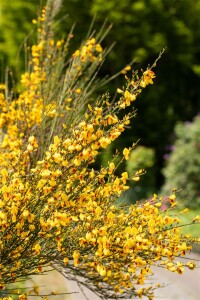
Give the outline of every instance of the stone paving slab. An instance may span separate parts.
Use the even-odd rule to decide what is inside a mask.
[[[40,294],[44,295],[51,294],[52,292],[69,293],[66,279],[57,271],[55,270],[47,273],[43,275],[34,275],[30,281],[26,282],[26,287],[31,287],[34,285],[38,285]],[[73,298],[69,295],[54,295],[50,297],[47,299],[54,300],[73,300]],[[30,300],[41,300],[41,297],[37,296],[31,297],[29,295]]]
[[[161,268],[155,267],[153,268],[154,274],[150,279],[148,283],[156,284],[157,283],[164,284],[165,287],[160,288],[155,291],[155,300],[200,300],[200,269],[190,270],[186,269],[184,274],[180,275],[176,273],[171,272]],[[34,276],[34,282],[40,286],[40,292],[45,293],[50,293],[53,291],[63,292],[76,293],[68,295],[59,295],[50,297],[51,300],[101,300],[94,293],[87,289],[83,288],[84,294],[80,289],[76,282],[72,281],[67,281],[61,274],[56,271],[52,271],[47,275]],[[200,261],[200,254],[192,253],[189,258],[192,260],[192,258]],[[31,299],[37,300],[42,299],[39,297],[35,297]],[[141,298],[146,300],[146,298]]]
[[[154,275],[150,278],[149,283],[155,284],[158,283],[166,285],[160,288],[155,291],[155,300],[200,300],[200,269],[190,270],[186,269],[184,273],[180,275],[176,273],[171,272],[161,268],[153,267]],[[85,296],[81,291],[78,286],[75,282],[70,281],[67,284],[69,291],[76,291],[80,293],[71,295],[72,300],[100,300],[100,298],[86,288],[83,288]],[[189,258],[192,260],[192,258],[200,261],[200,254],[192,253]],[[141,299],[147,299],[146,297]]]

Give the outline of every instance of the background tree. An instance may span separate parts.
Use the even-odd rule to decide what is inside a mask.
[[[114,24],[114,28],[111,33],[111,38],[117,42],[116,53],[111,55],[111,60],[115,63],[111,63],[112,68],[119,67],[125,64],[125,61],[135,58],[137,65],[141,66],[153,60],[155,56],[163,47],[167,47],[166,53],[159,64],[156,83],[156,94],[153,90],[147,92],[142,101],[138,103],[137,107],[140,113],[134,126],[136,133],[133,139],[141,138],[140,143],[155,148],[156,152],[157,184],[161,184],[160,168],[163,163],[163,152],[166,145],[170,139],[171,133],[175,124],[178,120],[191,120],[192,118],[200,108],[199,81],[199,53],[200,21],[198,16],[200,9],[200,1],[176,1],[172,0],[168,1],[155,0],[125,1],[110,1],[106,3],[102,0],[94,0],[91,11],[97,14],[97,18],[101,21],[106,17]],[[130,139],[130,131],[125,139]]]
[[[27,53],[24,48],[24,44],[27,44],[29,38],[33,43],[33,36],[31,35],[33,27],[29,20],[35,18],[37,13],[40,7],[40,1],[34,0],[27,1],[23,0],[17,1],[12,1],[10,4],[8,1],[2,0],[0,4],[0,55],[1,77],[1,81],[3,76],[3,70],[5,70],[5,67],[8,67],[15,71],[15,76],[21,72],[27,64],[27,59],[26,55]]]
[[[200,146],[200,118],[198,115],[192,122],[180,123],[175,127],[175,133],[176,139],[171,148],[171,152],[169,156],[166,161],[166,165],[163,171],[165,178],[165,183],[163,187],[163,193],[167,193],[174,188],[181,189],[179,193],[180,204],[181,203],[183,207],[189,207],[194,209],[199,208],[200,202],[200,158],[199,154]]]

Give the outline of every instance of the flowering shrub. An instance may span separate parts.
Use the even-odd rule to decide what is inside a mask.
[[[186,266],[192,270],[195,266],[194,262],[181,263],[173,260],[191,250],[188,237],[181,235],[180,219],[159,211],[163,201],[154,195],[150,201],[128,207],[116,206],[116,199],[127,189],[129,180],[138,180],[144,170],[139,170],[129,176],[126,171],[119,176],[115,176],[115,158],[105,167],[95,170],[91,167],[98,154],[120,136],[136,112],[132,108],[120,118],[118,113],[131,105],[146,86],[153,83],[154,73],[150,66],[140,76],[134,71],[131,78],[126,77],[126,87],[116,89],[119,97],[114,103],[108,93],[99,97],[93,102],[92,93],[100,83],[94,78],[106,54],[101,45],[102,35],[90,36],[72,56],[68,57],[69,40],[73,37],[71,32],[66,40],[55,40],[52,28],[56,2],[49,0],[41,15],[34,23],[38,24],[39,42],[32,46],[32,52],[28,71],[21,77],[21,87],[18,97],[12,97],[7,88],[0,95],[1,106],[0,123],[1,127],[0,162],[1,197],[0,202],[0,252],[0,286],[3,299],[12,299],[12,295],[18,294],[19,299],[26,299],[30,296],[39,293],[38,288],[34,288],[23,293],[15,290],[6,290],[8,284],[20,281],[32,275],[45,272],[47,266],[58,269],[68,278],[78,280],[76,276],[83,277],[82,283],[104,299],[111,298],[141,297],[145,295],[152,299],[154,286],[142,286],[152,272],[151,266],[156,264],[181,274]],[[123,157],[127,161],[132,148],[123,149]],[[169,198],[171,209],[176,206],[174,193]],[[193,222],[198,222],[198,216]]]

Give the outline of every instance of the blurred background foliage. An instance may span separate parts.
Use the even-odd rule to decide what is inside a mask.
[[[200,208],[200,115],[194,118],[193,122],[189,122],[181,123],[177,124],[175,128],[175,133],[176,139],[174,143],[171,148],[171,154],[166,159],[166,165],[163,170],[163,173],[165,177],[165,183],[162,189],[163,194],[170,193],[174,187],[181,189],[178,195],[180,202],[183,207],[188,207],[194,209]]]
[[[154,149],[153,149],[143,146],[138,145],[135,149],[132,150],[130,156],[129,160],[126,161],[126,171],[128,172],[129,176],[131,176],[138,170],[144,169],[147,173],[145,175],[141,177],[140,181],[132,183],[130,188],[129,195],[132,193],[136,193],[138,198],[140,199],[144,199],[147,197],[152,197],[152,196],[155,192],[155,178],[154,169],[153,167],[155,163],[155,153]]]
[[[167,48],[156,70],[155,87],[149,87],[142,95],[136,103],[138,114],[125,134],[117,141],[116,148],[128,146],[139,139],[142,146],[153,149],[155,154],[155,163],[148,171],[149,176],[153,178],[150,190],[156,190],[163,185],[163,176],[161,172],[164,162],[163,157],[168,146],[173,143],[173,130],[177,122],[191,121],[200,110],[200,91],[199,87],[200,77],[200,0],[83,0],[64,0],[60,16],[60,21],[57,25],[60,29],[60,37],[68,33],[72,25],[76,22],[73,45],[74,49],[87,32],[95,15],[95,21],[94,28],[100,28],[105,19],[114,25],[104,43],[104,47],[109,47],[113,42],[117,42],[107,60],[99,76],[110,75],[116,73],[134,59],[133,69],[145,68],[149,63],[153,63],[161,50],[165,47]],[[30,35],[31,30],[35,27],[31,23],[43,3],[39,0],[18,0],[12,1],[0,0],[0,42],[1,82],[3,79],[5,67],[9,66],[14,71],[16,82],[26,63],[26,58],[23,43],[30,44],[35,41],[36,30]],[[121,84],[123,78],[119,77],[108,85],[108,90],[113,91]],[[146,190],[142,196],[147,196],[150,192]],[[106,158],[109,156],[107,151]]]

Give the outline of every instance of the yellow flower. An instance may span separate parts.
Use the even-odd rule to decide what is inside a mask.
[[[6,85],[4,84],[0,84],[0,90],[5,90],[6,89]]]
[[[36,254],[39,254],[41,250],[41,248],[39,244],[37,243],[33,248],[34,251],[35,249]]]
[[[97,44],[96,47],[96,51],[98,52],[102,52],[103,50],[100,44]]]
[[[76,249],[73,253],[73,258],[76,259],[80,257],[80,252],[77,250]]]
[[[80,54],[80,50],[76,50],[73,55],[73,57],[78,57]]]
[[[6,184],[8,176],[8,172],[4,167],[1,171],[2,179],[2,183],[5,184]]]
[[[144,88],[149,84],[153,84],[153,78],[155,78],[155,74],[152,70],[148,70],[144,72],[143,75],[142,79],[140,83],[140,86]]]
[[[197,215],[193,220],[193,222],[199,222],[200,220],[200,215]]]
[[[100,275],[100,276],[104,277],[106,274],[106,268],[104,266],[98,265],[97,268],[97,270]]]
[[[187,267],[192,270],[194,269],[196,265],[193,261],[190,261],[187,263]]]
[[[124,91],[118,88],[117,89],[117,93],[122,93],[120,94],[124,93]]]
[[[90,241],[92,239],[92,235],[91,232],[87,232],[86,235],[86,240]]]
[[[136,96],[133,94],[131,94],[127,89],[124,93],[125,101],[126,105],[130,106],[130,102],[136,100]]]
[[[126,148],[124,148],[123,153],[124,156],[126,160],[128,160],[130,155],[130,150]]]
[[[143,288],[142,288],[138,290],[137,293],[139,298],[142,298],[144,290]]]
[[[24,218],[25,216],[25,218],[29,216],[29,211],[28,210],[24,210],[23,214],[22,214]]]
[[[169,196],[169,200],[172,205],[175,201],[174,200],[176,199],[176,195],[174,194],[173,194]]]
[[[95,214],[98,216],[100,216],[102,212],[102,208],[99,206],[97,206],[95,210]]]
[[[122,74],[126,74],[128,70],[129,72],[131,70],[131,66],[129,65],[128,65],[121,71]]]
[[[81,89],[79,88],[78,87],[75,91],[75,93],[80,94],[81,93]]]
[[[51,173],[51,171],[47,169],[48,170],[43,170],[41,173],[41,177],[47,178],[50,177]]]
[[[115,214],[111,211],[107,214],[107,218],[112,220],[115,216]]]
[[[185,214],[189,212],[189,209],[187,208],[183,209],[185,210],[180,211],[180,214]]]
[[[106,148],[111,142],[111,140],[109,138],[103,137],[102,138],[101,137],[99,141],[102,148]]]
[[[29,228],[32,232],[33,231],[35,230],[35,226],[31,224],[30,226],[29,224]]]
[[[43,179],[42,179],[38,182],[37,187],[39,189],[40,189],[46,184],[47,180]]]
[[[140,177],[138,176],[134,177],[132,177],[132,180],[135,181],[139,181],[140,179]]]
[[[56,46],[58,48],[62,45],[62,41],[57,41]]]
[[[33,143],[35,141],[35,137],[34,136],[30,136],[28,140],[29,143]]]

